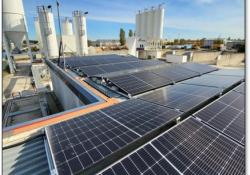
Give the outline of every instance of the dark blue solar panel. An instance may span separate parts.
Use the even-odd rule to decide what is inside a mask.
[[[239,92],[240,93],[245,94],[245,85],[246,87],[245,82],[241,83],[240,85],[233,89],[235,92]]]
[[[243,144],[245,143],[245,110],[244,95],[241,94],[233,91],[231,91],[216,101],[204,108],[200,111],[195,114],[194,116],[200,119],[204,122],[221,132],[225,134],[239,142]]]
[[[216,87],[226,89],[242,81],[243,79],[240,77],[227,76],[211,75],[201,75],[203,76],[193,78],[188,80],[183,81],[180,83],[186,84],[190,84],[204,86]]]
[[[220,69],[220,70],[209,73],[209,74],[216,75],[231,76],[238,76],[242,78],[245,76],[245,72],[244,69]]]
[[[116,105],[109,108],[108,108],[101,110],[112,118],[119,122],[141,135],[145,135],[147,133],[174,120],[179,117],[182,113],[168,108],[157,105],[144,101],[137,99],[133,99]]]
[[[144,100],[161,105],[172,108],[187,112],[202,104],[206,102],[210,99],[220,94],[222,89],[210,87],[206,87],[191,85],[181,84],[177,84],[175,85],[166,87],[152,92],[145,95],[138,97],[143,100]]]
[[[170,65],[172,66],[167,66],[160,68],[152,70],[152,72],[163,77],[165,77],[172,80],[172,81],[177,82],[191,78],[199,75],[199,73],[186,69],[180,66]]]
[[[139,135],[115,121],[101,112],[97,111],[68,121],[63,122],[50,126],[46,128],[47,136],[53,157],[59,174],[68,174],[77,173],[83,171],[87,168],[91,166],[116,151],[119,150],[135,140],[135,139],[139,138]]]
[[[167,131],[143,146],[118,161],[111,166],[101,171],[100,174],[106,175],[107,174],[112,174],[117,175],[122,173],[127,174],[156,174],[154,175],[163,174],[161,175],[174,174],[229,174],[233,172],[236,174],[245,174],[245,153],[244,147],[236,143],[193,118],[189,118],[172,129]]]
[[[193,71],[197,72],[201,74],[203,74],[215,71],[216,70],[218,70],[218,68],[205,64],[191,63],[183,63],[185,64],[180,64],[179,66],[184,68],[189,69]]]
[[[114,77],[109,77],[109,80],[115,85],[124,91],[129,95],[133,96],[139,94],[158,88],[174,83],[172,81],[166,78],[164,78],[153,73],[151,72],[145,71],[143,72],[135,73],[127,75],[123,75]]]

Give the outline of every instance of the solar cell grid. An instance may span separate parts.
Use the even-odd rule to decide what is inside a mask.
[[[100,74],[106,73],[105,71],[101,69],[97,66],[89,66],[85,67],[81,67],[77,69],[79,70],[77,72],[81,74],[83,74],[88,76],[92,76]],[[84,75],[80,75],[82,76]]]
[[[157,90],[145,95],[140,96],[139,98],[143,100],[161,105],[172,108],[182,110],[180,111],[187,112],[194,108],[212,98],[220,94],[221,90],[217,88],[209,87],[204,87],[191,85],[181,84],[177,84],[172,86],[167,87]]]
[[[168,131],[167,131],[140,148],[134,151],[106,169],[100,172],[100,174],[119,174],[119,172],[127,172],[124,174],[199,174],[226,174],[230,173],[239,174],[245,174],[245,160],[244,147],[234,142],[230,139],[224,136],[193,118],[190,118],[185,121]],[[133,167],[131,171],[126,171],[131,167]]]
[[[109,80],[118,87],[128,94],[133,96],[134,95],[148,91],[154,88],[154,87],[139,79],[133,76],[129,75],[121,75],[123,76],[111,77],[110,76]]]
[[[231,76],[235,76],[244,77],[245,73],[244,69],[220,69],[220,70],[209,73],[210,74],[216,75]]]
[[[85,66],[97,65],[106,64],[110,64],[124,62],[138,61],[138,59],[134,57],[125,57],[117,55],[97,55],[95,56],[74,57],[68,58],[67,57],[66,62],[67,66],[71,68],[73,68]],[[63,62],[62,60],[61,62]]]
[[[239,92],[240,93],[245,94],[245,82],[241,83],[240,85],[233,89],[235,92]]]
[[[53,154],[57,169],[60,174],[76,173],[84,170],[105,157],[127,145],[132,142],[139,137],[139,135],[116,122],[101,112],[97,111],[86,115],[82,117],[80,117],[48,127],[46,129],[47,135],[52,153]]]
[[[109,80],[118,87],[123,90],[128,94],[133,96],[141,93],[168,85],[173,83],[172,81],[166,78],[163,78],[151,72],[146,71],[142,71],[144,72],[135,73],[127,75],[123,75],[114,77],[110,77]]]
[[[242,94],[232,91],[230,91],[230,92],[223,96],[218,100],[214,102],[195,114],[193,115],[196,117],[200,119],[204,122],[213,127],[216,129],[232,138],[241,143],[244,144],[245,140],[245,128],[244,121],[245,123],[244,101],[244,97]]]
[[[131,75],[147,83],[148,84],[149,84],[154,87],[158,88],[166,85],[174,83],[172,81],[172,80],[165,78],[163,78],[155,74],[150,72],[144,71],[145,72],[135,73]]]
[[[152,147],[153,146],[149,144],[144,147],[140,149],[136,152],[127,157],[108,169],[100,174],[107,175],[118,175],[122,174],[126,175],[145,174],[151,175],[156,174],[154,175],[164,174],[175,175],[179,174],[178,171],[173,168],[164,157],[163,157]]]
[[[209,65],[204,64],[190,63],[183,63],[185,64],[180,64],[179,66],[184,68],[189,69],[191,70],[199,73],[202,74],[208,73],[213,71],[218,70],[217,68]]]
[[[111,108],[108,108],[101,110],[112,118],[119,122],[123,124],[137,133],[141,135],[144,135],[149,132],[174,120],[183,113],[167,108],[144,101],[137,99],[133,99],[116,105]]]
[[[186,80],[180,83],[186,84],[190,84],[204,86],[217,87],[225,89],[230,87],[238,83],[243,80],[241,77],[224,76],[214,75],[201,75],[203,76],[193,78],[188,80]]]
[[[163,68],[160,68],[152,70],[152,72],[163,77],[165,77],[172,80],[172,81],[177,82],[190,78],[194,77],[199,75],[200,74],[193,71],[189,70],[179,66],[175,66],[171,65],[173,66],[167,66]]]

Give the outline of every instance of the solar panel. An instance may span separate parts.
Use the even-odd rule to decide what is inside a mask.
[[[233,89],[235,92],[239,92],[240,93],[245,94],[245,82],[241,83],[240,85]]]
[[[146,144],[118,161],[111,166],[101,171],[100,174],[106,175],[107,174],[113,174],[117,175],[122,173],[127,174],[178,174],[228,174],[232,173],[237,174],[245,174],[245,152],[244,147],[236,143],[230,139],[222,135],[193,118],[190,118]]]
[[[139,94],[150,90],[154,88],[154,87],[139,79],[131,75],[120,75],[122,76],[110,77],[109,79],[112,83],[121,89],[126,93],[133,96],[137,94]]]
[[[89,77],[92,76],[100,74],[107,73],[102,69],[101,69],[97,66],[84,66],[86,67],[81,67],[76,69],[77,73],[81,76],[85,76],[84,75]]]
[[[236,76],[243,77],[245,76],[245,72],[244,69],[220,69],[220,70],[209,73],[209,74],[216,75],[231,76]]]
[[[184,112],[187,112],[202,104],[212,98],[220,94],[221,92],[220,88],[206,87],[192,85],[180,84],[175,84],[177,85],[170,86],[157,90],[145,95],[139,97],[140,99],[154,103],[168,107],[180,110]]]
[[[203,76],[193,78],[191,79],[186,80],[180,83],[186,84],[190,84],[204,86],[216,87],[225,89],[230,87],[242,81],[243,79],[240,77],[227,76],[211,75],[201,75]]]
[[[115,121],[101,112],[97,111],[86,115],[81,117],[75,118],[71,120],[63,122],[50,126],[46,128],[47,136],[57,169],[59,174],[74,174],[84,170],[117,150],[118,150],[132,142],[139,137],[139,135]]]
[[[132,153],[131,155],[126,157],[120,161],[104,171],[98,174],[107,175],[122,175],[120,174],[127,175],[135,175],[139,174],[152,175],[179,175],[179,172],[175,169],[171,165],[155,148],[153,148],[151,144],[147,144],[147,145],[137,151]]]
[[[133,99],[116,105],[109,108],[108,108],[101,110],[112,118],[121,123],[132,130],[141,135],[144,135],[149,132],[172,121],[173,121],[182,114],[182,113],[171,109],[154,104],[144,101],[137,99]]]
[[[210,126],[225,134],[239,142],[243,144],[245,143],[245,126],[244,124],[245,120],[244,95],[241,94],[233,91],[230,91],[230,92],[223,96],[219,99],[195,114],[193,115]]]
[[[123,75],[114,77],[110,77],[109,80],[111,82],[115,85],[121,89],[129,95],[133,96],[139,94],[158,88],[164,86],[174,83],[172,81],[166,78],[163,78],[151,72],[144,71],[144,72],[135,73],[127,75]]]
[[[179,66],[184,68],[189,69],[191,70],[199,73],[202,74],[208,73],[213,71],[218,70],[217,68],[206,64],[190,63],[183,63],[185,64],[180,64]]]
[[[173,81],[169,79],[161,77],[151,72],[143,71],[145,72],[142,72],[131,74],[135,77],[143,81],[156,88],[158,88],[166,85],[174,83],[173,82]]]
[[[171,65],[173,66],[167,66],[165,67],[152,70],[152,72],[163,77],[165,77],[172,80],[172,81],[177,82],[191,78],[199,75],[199,73],[189,70],[179,66],[175,66]]]
[[[128,56],[128,57],[116,55],[96,55],[94,56],[72,57],[66,58],[66,63],[67,67],[72,68],[87,66],[96,65],[109,64],[125,62],[139,61],[136,57]],[[61,61],[62,66],[63,65],[63,61]]]
[[[53,125],[46,128],[46,133],[54,160],[59,174],[78,173],[83,172],[93,167],[98,164],[98,165],[102,164],[101,161],[106,161],[111,158],[107,156],[112,155],[116,160],[118,155],[117,151],[124,151],[128,145],[134,144],[138,139],[147,135],[147,134],[156,135],[162,127],[170,127],[182,113],[137,99],[133,100],[129,100],[124,102],[99,111],[93,112],[89,114]]]

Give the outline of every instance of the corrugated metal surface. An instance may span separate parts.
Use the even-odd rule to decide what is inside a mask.
[[[8,149],[3,150],[3,175],[25,175],[34,174],[39,175],[46,174],[50,174],[49,166],[45,148],[44,141],[43,137],[39,137],[34,139],[33,139],[22,144]]]

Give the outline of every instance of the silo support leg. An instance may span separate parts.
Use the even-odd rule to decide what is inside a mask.
[[[29,40],[28,33],[25,33],[26,43],[27,41],[28,53],[29,56],[32,64],[33,61],[33,58],[31,50],[31,48]]]
[[[12,60],[10,51],[9,44],[6,37],[4,33],[3,34],[3,40],[5,47],[6,52],[9,66],[10,72],[12,74],[16,73],[15,72],[14,65],[12,64],[14,64]]]

